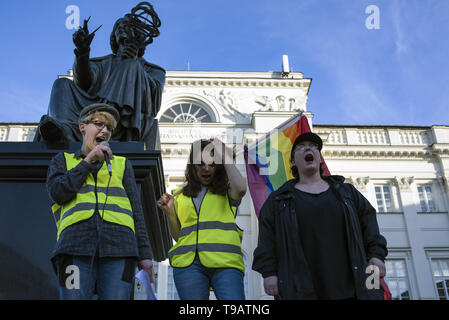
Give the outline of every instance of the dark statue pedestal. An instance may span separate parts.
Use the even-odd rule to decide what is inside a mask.
[[[51,202],[46,189],[46,177],[48,165],[53,156],[62,151],[73,152],[81,147],[81,143],[71,143],[67,150],[48,150],[44,143],[10,143],[0,143],[0,191],[2,202],[0,206],[0,299],[58,299],[57,285],[58,281],[51,264],[50,259],[56,240],[56,225],[50,209]],[[133,165],[137,184],[141,192],[140,196],[154,260],[159,261],[165,260],[172,243],[166,218],[161,211],[157,208],[156,201],[165,191],[164,178],[160,151],[145,151],[143,142],[111,142],[110,146],[115,154],[127,157]]]

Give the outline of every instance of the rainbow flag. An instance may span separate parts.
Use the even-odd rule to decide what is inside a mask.
[[[306,117],[298,114],[270,132],[262,139],[258,141],[252,146],[245,146],[244,155],[249,189],[252,199],[257,217],[265,201],[271,193],[279,188],[287,181],[293,178],[290,167],[290,155],[292,146],[296,138],[301,134],[311,131]],[[325,175],[330,175],[323,158],[322,159],[323,167],[325,170]]]
[[[392,295],[386,282],[384,279],[380,279],[380,282],[384,290],[384,300],[392,300]]]

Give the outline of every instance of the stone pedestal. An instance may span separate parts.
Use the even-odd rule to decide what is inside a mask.
[[[0,270],[0,299],[58,299],[57,286],[58,282],[50,261],[51,255],[55,245],[56,237],[56,229],[55,222],[50,209],[51,202],[46,189],[46,174],[51,159],[59,152],[73,152],[82,147],[80,143],[71,143],[67,150],[48,150],[43,143],[0,143],[0,192],[1,196],[0,215],[0,255],[1,259]],[[156,205],[156,201],[165,190],[164,178],[160,151],[145,151],[143,142],[110,142],[114,154],[127,157],[133,165],[137,184],[141,192],[141,199],[145,221],[155,261],[161,261],[167,259],[167,253],[172,244],[166,218]]]

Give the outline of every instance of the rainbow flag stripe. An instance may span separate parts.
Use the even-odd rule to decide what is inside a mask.
[[[245,146],[244,154],[249,188],[257,217],[263,204],[271,193],[279,188],[287,181],[293,178],[290,167],[290,155],[292,146],[296,138],[301,134],[311,131],[306,117],[299,114],[270,132],[263,138],[250,147]]]

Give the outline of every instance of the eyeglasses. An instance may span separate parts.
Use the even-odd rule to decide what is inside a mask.
[[[98,120],[89,120],[84,122],[87,124],[94,124],[98,130],[103,130],[104,127],[107,127],[107,129],[109,132],[113,132],[114,128],[110,125],[109,125],[102,121]]]
[[[307,148],[311,148],[309,149],[315,150],[319,149],[319,146],[317,144],[313,143],[312,143],[309,145],[299,144],[295,147],[295,151],[302,151],[306,149]]]

